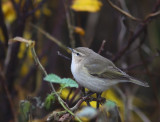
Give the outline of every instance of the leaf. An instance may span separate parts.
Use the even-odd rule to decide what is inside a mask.
[[[69,78],[63,78],[62,81],[65,87],[74,87],[78,88],[78,84],[73,80]]]
[[[118,108],[115,102],[108,100],[107,100],[105,104],[103,106],[104,109],[102,110],[106,111],[109,115],[107,115],[108,119],[108,122],[117,122],[121,121],[121,118],[120,117]]]
[[[87,107],[89,106],[85,107],[76,114],[77,116],[81,118],[84,117],[90,119],[94,118],[97,114],[97,110],[95,108],[91,107]]]
[[[116,107],[116,103],[112,101],[108,100],[108,102],[107,100],[105,104],[104,104],[107,110],[108,111],[115,108]]]
[[[24,116],[27,121],[28,119],[29,116],[28,115],[30,111],[31,107],[31,103],[29,101],[25,100],[21,100],[20,103],[20,110],[21,112]]]
[[[82,11],[95,12],[99,11],[102,5],[102,3],[98,0],[74,0],[73,4],[72,4],[71,8],[76,11]]]
[[[7,1],[5,2],[1,2],[3,3],[2,6],[2,10],[4,14],[5,20],[6,21],[9,23],[12,23],[16,18],[16,14],[15,10],[11,1]]]
[[[54,94],[52,93],[50,94],[46,97],[44,105],[46,109],[49,109],[52,103],[55,102],[56,99],[55,98]]]
[[[49,82],[56,83],[58,83],[64,85],[64,87],[74,87],[78,88],[78,84],[73,80],[69,78],[62,78],[62,79],[58,76],[54,74],[50,74],[48,75],[43,79]]]
[[[83,30],[81,27],[75,27],[74,29],[75,33],[80,34],[78,35],[84,36],[85,34],[84,28]]]

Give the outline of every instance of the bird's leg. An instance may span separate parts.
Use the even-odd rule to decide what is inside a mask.
[[[94,94],[94,92],[90,91],[86,94],[85,98],[86,97],[88,97]],[[90,104],[90,100],[86,100],[87,105],[90,106],[92,106]]]
[[[83,95],[81,96],[85,97],[88,97],[85,91],[85,89],[86,88],[82,87],[82,91]],[[86,99],[87,106],[91,106],[89,101],[87,100]]]
[[[86,94],[85,89],[86,88],[82,87],[82,92],[84,97],[89,97],[95,93],[95,92],[90,91],[87,93]],[[87,100],[86,101],[87,105],[90,106],[91,106],[90,103],[90,99],[89,99]]]
[[[101,104],[106,102],[106,98],[102,97],[101,96],[102,93],[96,93],[97,97],[97,110],[99,108],[99,104]]]
[[[82,89],[83,96],[86,96],[85,89],[83,86]]]
[[[99,101],[100,103],[101,95],[103,93],[96,93],[97,97],[97,110],[99,107],[99,103],[100,105]]]

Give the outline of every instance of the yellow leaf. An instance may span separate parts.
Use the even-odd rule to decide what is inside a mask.
[[[11,1],[6,1],[8,2],[4,2],[2,5],[2,10],[4,14],[5,20],[9,23],[13,22],[16,18],[16,14],[12,4]]]
[[[74,29],[75,33],[80,34],[78,35],[84,36],[85,35],[85,31],[80,27],[75,27]]]
[[[71,89],[65,88],[64,88],[61,93],[61,97],[64,99],[66,99],[70,91],[69,90]],[[78,99],[80,96],[81,95],[77,94],[75,100],[75,101],[78,100]],[[73,91],[70,96],[69,100],[73,97],[74,93]],[[73,100],[73,102],[74,102],[74,101]]]
[[[99,11],[102,5],[102,3],[98,0],[74,0],[73,4],[72,4],[71,8],[76,11],[82,11],[95,12]]]
[[[43,10],[42,8],[44,15],[49,16],[53,13],[51,11],[45,4],[43,8]]]
[[[40,9],[39,11],[38,9],[35,13],[35,15],[38,19],[40,17],[41,13]]]
[[[18,58],[21,59],[22,59],[22,58],[24,55],[24,53],[26,49],[26,44],[24,43],[23,42],[20,46],[20,48],[18,54]]]
[[[115,90],[109,89],[108,90],[102,93],[102,97],[106,98],[108,100],[114,101],[116,104],[120,112],[121,119],[124,120],[124,114],[123,116],[124,110],[124,104],[122,100],[123,99],[120,99],[116,93],[113,91]]]

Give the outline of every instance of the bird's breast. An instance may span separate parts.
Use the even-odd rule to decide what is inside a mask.
[[[103,81],[93,77],[89,76],[89,75],[83,66],[76,64],[72,63],[71,66],[71,70],[73,75],[75,79],[79,85],[89,89],[89,90],[97,92],[101,92],[105,90],[106,89],[108,88],[105,86]]]

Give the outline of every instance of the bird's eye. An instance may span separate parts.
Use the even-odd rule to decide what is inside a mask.
[[[78,56],[80,56],[80,54],[78,53],[75,54]]]

